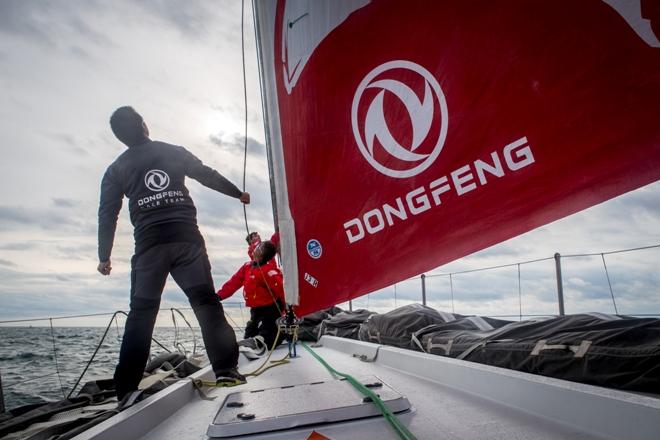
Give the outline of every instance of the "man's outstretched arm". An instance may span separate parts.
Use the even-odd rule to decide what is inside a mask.
[[[221,288],[217,292],[217,294],[220,298],[222,300],[226,299],[233,295],[239,288],[243,287],[245,280],[245,276],[246,266],[244,263],[238,270],[229,280],[225,282]]]
[[[104,175],[101,186],[101,192],[98,216],[98,250],[99,262],[97,269],[102,275],[109,275],[111,270],[111,264],[110,259],[117,223],[118,216],[122,206],[123,192],[121,186],[114,177],[111,169],[109,168]]]
[[[201,160],[188,151],[182,148],[185,153],[186,161],[186,175],[196,180],[205,186],[234,198],[238,198],[243,204],[250,204],[250,197],[249,193],[243,192],[235,185],[215,170],[203,164]]]

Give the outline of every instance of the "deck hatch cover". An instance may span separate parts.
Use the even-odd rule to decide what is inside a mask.
[[[227,395],[206,433],[211,438],[226,438],[287,429],[316,424],[347,421],[382,415],[377,407],[345,380],[332,380],[324,382],[319,382],[259,390],[237,392]],[[382,383],[382,386],[371,388],[394,414],[409,410],[410,405],[407,399],[376,377],[371,376],[358,379],[363,385]]]

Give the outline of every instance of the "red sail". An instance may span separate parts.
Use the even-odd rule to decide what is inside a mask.
[[[271,141],[280,151],[287,195],[279,193],[291,215],[292,229],[282,237],[296,253],[288,256],[297,272],[285,271],[299,292],[298,311],[301,315],[354,298],[423,272],[660,179],[660,41],[657,10],[648,3],[595,0],[572,1],[433,2],[407,1],[355,2],[354,9],[334,14],[334,25],[318,17],[337,2],[277,3],[270,25],[260,26],[264,72],[272,72],[269,119]]]

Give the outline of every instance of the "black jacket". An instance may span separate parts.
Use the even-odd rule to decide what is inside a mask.
[[[121,209],[124,195],[128,197],[130,216],[137,246],[142,237],[149,235],[149,229],[161,225],[179,224],[192,226],[196,231],[196,209],[185,185],[185,176],[191,177],[205,186],[235,198],[239,198],[242,192],[231,182],[214,170],[205,165],[196,157],[184,148],[157,141],[150,141],[130,148],[118,157],[108,168],[102,180],[99,213],[98,245],[99,261],[106,261],[110,258],[116,227],[118,215]]]

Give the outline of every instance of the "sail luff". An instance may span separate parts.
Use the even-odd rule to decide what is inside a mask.
[[[255,32],[257,59],[259,78],[259,83],[262,111],[262,115],[264,126],[264,132],[266,149],[267,161],[271,199],[271,205],[273,217],[274,230],[278,232],[278,223],[276,186],[273,168],[273,160],[271,148],[270,125],[266,115],[268,114],[266,106],[265,89],[263,81],[262,49],[259,44],[260,36],[258,25],[258,18],[256,12],[256,7],[253,3],[253,24]]]
[[[286,302],[295,306],[299,303],[298,276],[298,270],[295,235],[295,224],[290,210],[279,120],[279,111],[277,103],[277,92],[274,68],[273,51],[268,47],[273,47],[275,4],[271,2],[261,2],[254,0],[253,5],[258,60],[260,75],[266,142],[269,164],[269,175],[271,183],[271,196],[273,200],[274,218],[280,233],[280,243]]]

